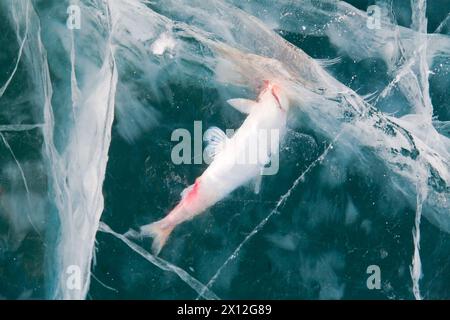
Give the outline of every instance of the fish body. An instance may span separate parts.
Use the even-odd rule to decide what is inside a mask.
[[[253,179],[260,179],[266,164],[270,162],[271,154],[278,152],[280,139],[284,136],[289,105],[287,98],[278,86],[265,80],[265,86],[256,101],[241,99],[232,99],[227,102],[240,111],[249,114],[244,122],[230,139],[218,128],[209,129],[205,134],[205,139],[211,143],[207,148],[212,146],[213,160],[201,176],[196,179],[194,184],[185,189],[182,194],[182,199],[174,209],[164,218],[158,221],[141,227],[138,235],[145,237],[149,236],[154,238],[152,248],[153,253],[158,254],[166,242],[173,229],[178,225],[200,214],[239,187],[249,182]]]

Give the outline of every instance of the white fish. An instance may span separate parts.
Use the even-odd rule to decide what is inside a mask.
[[[284,135],[286,128],[287,112],[289,108],[289,103],[286,95],[279,86],[266,80],[264,88],[256,101],[241,99],[232,99],[227,102],[242,113],[249,114],[242,125],[231,138],[227,137],[224,132],[217,128],[212,128],[205,132],[205,138],[209,143],[208,147],[213,156],[213,161],[200,177],[196,179],[195,183],[184,190],[182,194],[182,198],[178,205],[164,218],[158,221],[141,227],[140,232],[130,231],[125,235],[136,237],[154,237],[152,251],[157,255],[166,242],[170,234],[177,225],[198,215],[224,198],[235,189],[255,179],[256,183],[256,191],[258,193],[261,176],[266,165],[270,162],[271,156],[278,151],[280,138]],[[268,134],[276,132],[276,136]]]

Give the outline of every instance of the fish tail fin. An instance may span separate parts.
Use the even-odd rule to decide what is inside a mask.
[[[165,223],[164,219],[163,219],[150,224],[145,225],[140,228],[140,235],[144,237],[153,237],[152,249],[152,253],[157,256],[162,249],[174,228],[172,225]]]
[[[169,237],[175,226],[169,224],[163,219],[160,220],[153,223],[141,226],[138,231],[137,231],[131,229],[124,234],[125,237],[135,239],[141,239],[145,237],[153,237],[152,249],[152,253],[157,256]]]

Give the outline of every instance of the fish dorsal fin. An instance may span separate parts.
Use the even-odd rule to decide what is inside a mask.
[[[206,143],[207,145],[205,149],[205,152],[208,157],[213,160],[220,152],[225,146],[228,140],[227,136],[220,128],[216,127],[211,127],[205,131],[203,139]]]
[[[255,101],[250,100],[246,99],[231,99],[226,101],[237,110],[245,114],[250,114],[251,112],[257,104],[257,102]]]

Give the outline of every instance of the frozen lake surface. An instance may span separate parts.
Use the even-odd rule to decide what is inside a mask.
[[[0,0],[0,298],[15,299],[450,299],[450,6],[450,0],[347,0],[278,0]],[[185,196],[195,193],[196,185],[184,192],[208,167],[204,154],[203,133],[213,126],[214,138],[227,140],[241,127],[247,116],[226,103],[229,99],[255,99],[274,83],[273,104],[283,109],[288,98],[287,129],[276,151],[271,151],[270,165],[276,165],[276,172],[250,179],[196,217],[176,226],[158,256],[152,253],[152,237],[130,237],[123,234],[163,218]],[[180,151],[181,135],[192,139]],[[241,111],[248,107],[240,100],[235,105]]]

